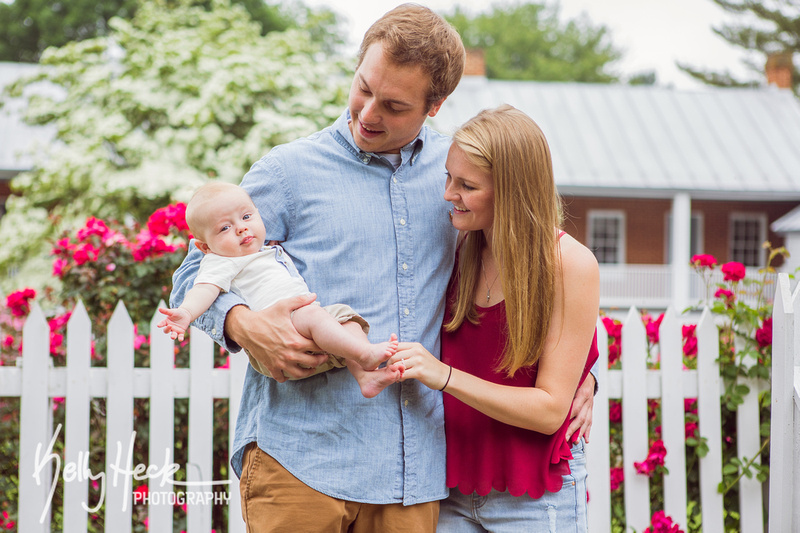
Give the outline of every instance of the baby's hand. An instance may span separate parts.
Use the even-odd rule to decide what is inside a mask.
[[[156,327],[163,328],[164,332],[170,335],[171,339],[180,341],[184,340],[185,332],[191,322],[191,317],[188,311],[182,308],[171,309],[165,308],[158,308],[160,312],[168,317],[158,323]]]

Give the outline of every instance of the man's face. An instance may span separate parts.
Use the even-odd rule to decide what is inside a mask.
[[[398,66],[385,57],[382,43],[378,42],[368,48],[354,77],[349,96],[349,106],[351,117],[350,128],[357,146],[365,152],[384,153],[397,153],[417,136],[427,116],[435,116],[444,100],[438,102],[429,109],[426,104],[426,96],[430,80],[419,66]]]

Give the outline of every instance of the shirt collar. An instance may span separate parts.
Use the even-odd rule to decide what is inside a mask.
[[[333,125],[333,130],[334,136],[339,143],[356,157],[364,164],[368,164],[372,157],[377,157],[377,154],[360,150],[355,143],[352,133],[349,127],[350,115],[349,109],[345,109],[343,113],[336,121]],[[402,161],[410,160],[411,165],[413,165],[424,144],[424,139],[427,127],[423,125],[416,138],[401,148]]]

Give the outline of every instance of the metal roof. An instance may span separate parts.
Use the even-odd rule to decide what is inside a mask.
[[[800,207],[797,207],[774,222],[770,226],[771,230],[777,233],[785,233],[800,232]]]
[[[0,178],[7,178],[20,171],[30,169],[33,164],[33,158],[25,152],[31,148],[36,142],[47,143],[51,142],[55,135],[55,126],[31,126],[24,123],[21,118],[24,112],[25,102],[21,99],[11,99],[6,101],[0,109]],[[7,85],[24,76],[33,75],[40,66],[36,64],[0,62],[0,96]],[[40,92],[44,90],[53,94],[53,89],[45,89],[40,85],[36,90]]]
[[[713,88],[685,91],[662,87],[572,83],[503,81],[472,76],[464,78],[429,124],[443,133],[451,134],[461,124],[481,110],[509,103],[531,116],[543,130],[551,148],[556,181],[561,192],[578,195],[644,197],[670,197],[677,191],[687,191],[695,198],[717,199],[782,200],[800,199],[800,102],[790,91],[771,88],[753,89]]]

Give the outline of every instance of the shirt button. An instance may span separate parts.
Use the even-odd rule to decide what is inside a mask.
[[[408,265],[405,263],[404,262],[402,266],[403,270],[407,270],[408,269]]]
[[[404,226],[406,224],[406,220],[405,219],[401,219],[400,222],[400,224]]]
[[[396,177],[394,179],[393,177],[393,182],[396,183],[398,182],[396,181],[398,181]]]
[[[212,328],[211,333],[213,334],[211,335],[215,335],[217,334],[216,329],[217,328]]]
[[[405,308],[404,311],[404,315],[408,316],[410,314],[410,310],[407,308]]]
[[[406,406],[407,407],[409,403],[409,401],[407,400],[404,401],[404,406]]]

